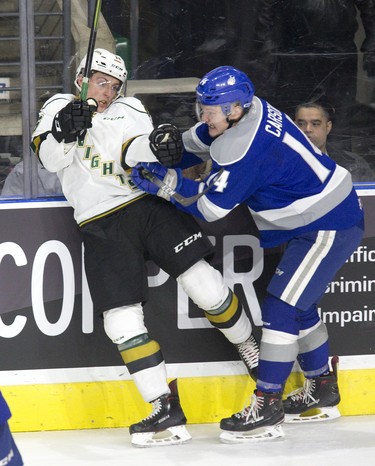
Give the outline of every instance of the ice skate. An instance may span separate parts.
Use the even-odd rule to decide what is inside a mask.
[[[163,395],[151,402],[153,409],[152,413],[147,417],[138,423],[130,426],[129,431],[131,435],[131,442],[134,447],[149,447],[173,445],[181,444],[189,441],[191,437],[185,426],[187,420],[181,407],[177,389],[177,380],[173,380],[169,385],[171,393]]]
[[[285,417],[285,422],[290,423],[295,423],[323,421],[331,420],[340,417],[340,413],[337,407],[340,401],[340,397],[337,378],[337,367],[339,359],[336,355],[331,359],[332,371],[328,376],[321,376],[310,379],[306,379],[303,387],[289,394],[283,402]]]
[[[243,361],[252,379],[256,382],[257,378],[258,367],[259,357],[259,348],[258,344],[253,335],[251,335],[247,340],[239,344],[234,345],[237,349],[242,361]]]
[[[241,412],[234,414],[229,418],[221,419],[220,427],[223,431],[220,435],[220,440],[224,443],[245,443],[253,441],[268,440],[283,437],[284,435],[281,425],[284,419],[284,415],[282,403],[282,397],[281,393],[264,393],[259,390],[255,390],[252,396],[250,405],[244,408]]]

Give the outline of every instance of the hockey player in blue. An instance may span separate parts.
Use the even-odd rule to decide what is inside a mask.
[[[11,432],[9,428],[8,421],[11,416],[10,410],[3,396],[0,391],[0,465],[15,466],[21,466],[24,464]]]
[[[335,412],[330,417],[339,416],[336,406],[340,400],[337,379],[337,357],[332,358],[332,373],[329,366],[328,332],[317,311],[317,305],[328,284],[359,244],[363,235],[363,211],[353,186],[350,173],[313,145],[288,116],[254,95],[254,86],[246,74],[232,67],[223,66],[213,70],[203,77],[196,90],[200,122],[182,135],[185,150],[206,160],[212,158],[212,171],[203,183],[183,178],[180,169],[167,168],[158,163],[140,164],[133,170],[133,181],[144,191],[163,197],[175,203],[177,207],[207,221],[214,221],[223,217],[240,204],[247,204],[259,230],[261,246],[265,248],[283,244],[284,252],[267,289],[267,295],[262,306],[263,324],[257,385],[249,406],[221,422],[221,441],[233,443],[283,436],[281,424],[287,417],[294,418],[314,408]],[[282,402],[282,390],[297,357],[306,379],[302,388]],[[195,202],[178,204],[174,197],[176,193]],[[157,187],[144,170],[152,173],[159,181]],[[312,421],[325,418],[325,414],[306,417]]]

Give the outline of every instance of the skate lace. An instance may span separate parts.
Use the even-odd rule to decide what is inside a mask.
[[[252,334],[246,341],[237,345],[238,352],[248,367],[253,368],[258,365],[259,353],[259,348],[255,339]]]
[[[160,398],[157,399],[151,402],[152,408],[152,412],[150,413],[151,414],[142,420],[145,421],[152,419],[159,414],[162,408],[162,403],[160,399]]]
[[[304,383],[303,387],[296,390],[290,394],[290,397],[293,402],[299,402],[306,403],[310,400],[314,402],[316,402],[316,400],[313,396],[315,389],[316,384],[314,379],[306,379]]]
[[[259,411],[263,408],[264,404],[264,397],[258,396],[257,397],[254,393],[250,399],[250,404],[246,406],[245,407],[242,411],[234,415],[238,418],[245,418],[247,423],[251,417],[255,421],[259,420]]]

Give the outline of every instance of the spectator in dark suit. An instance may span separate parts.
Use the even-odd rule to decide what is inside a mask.
[[[334,109],[327,104],[322,102],[317,101],[313,102],[303,103],[297,106],[295,113],[295,122],[298,126],[311,141],[314,144],[323,152],[329,155],[340,165],[347,169],[351,174],[354,182],[373,181],[375,180],[374,172],[364,158],[352,152],[342,149],[337,150],[334,145],[327,148],[327,139],[333,127]]]

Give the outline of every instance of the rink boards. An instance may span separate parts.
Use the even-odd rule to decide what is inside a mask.
[[[1,223],[0,266],[0,386],[13,411],[12,427],[15,431],[94,428],[126,426],[148,413],[149,409],[135,389],[115,347],[104,334],[101,320],[93,315],[91,300],[82,266],[82,246],[70,207],[63,201],[50,202],[6,203],[0,204]],[[181,398],[189,423],[219,422],[220,418],[242,408],[255,386],[245,374],[244,368],[232,346],[212,327],[171,278],[150,262],[149,267],[150,298],[145,308],[145,319],[151,336],[160,342],[166,360],[169,378],[178,377]],[[339,379],[342,398],[340,410],[343,415],[375,414],[375,306],[373,297],[375,285],[375,222],[368,213],[375,208],[373,190],[358,189],[366,214],[366,233],[360,246],[330,285],[321,303],[320,312],[330,334],[330,353],[340,355]],[[260,334],[260,308],[267,284],[280,256],[280,249],[262,251],[251,218],[242,206],[221,222],[201,225],[216,245],[216,253],[212,261],[240,297],[253,321],[256,334]],[[285,388],[289,391],[301,383],[301,374],[294,372]]]

